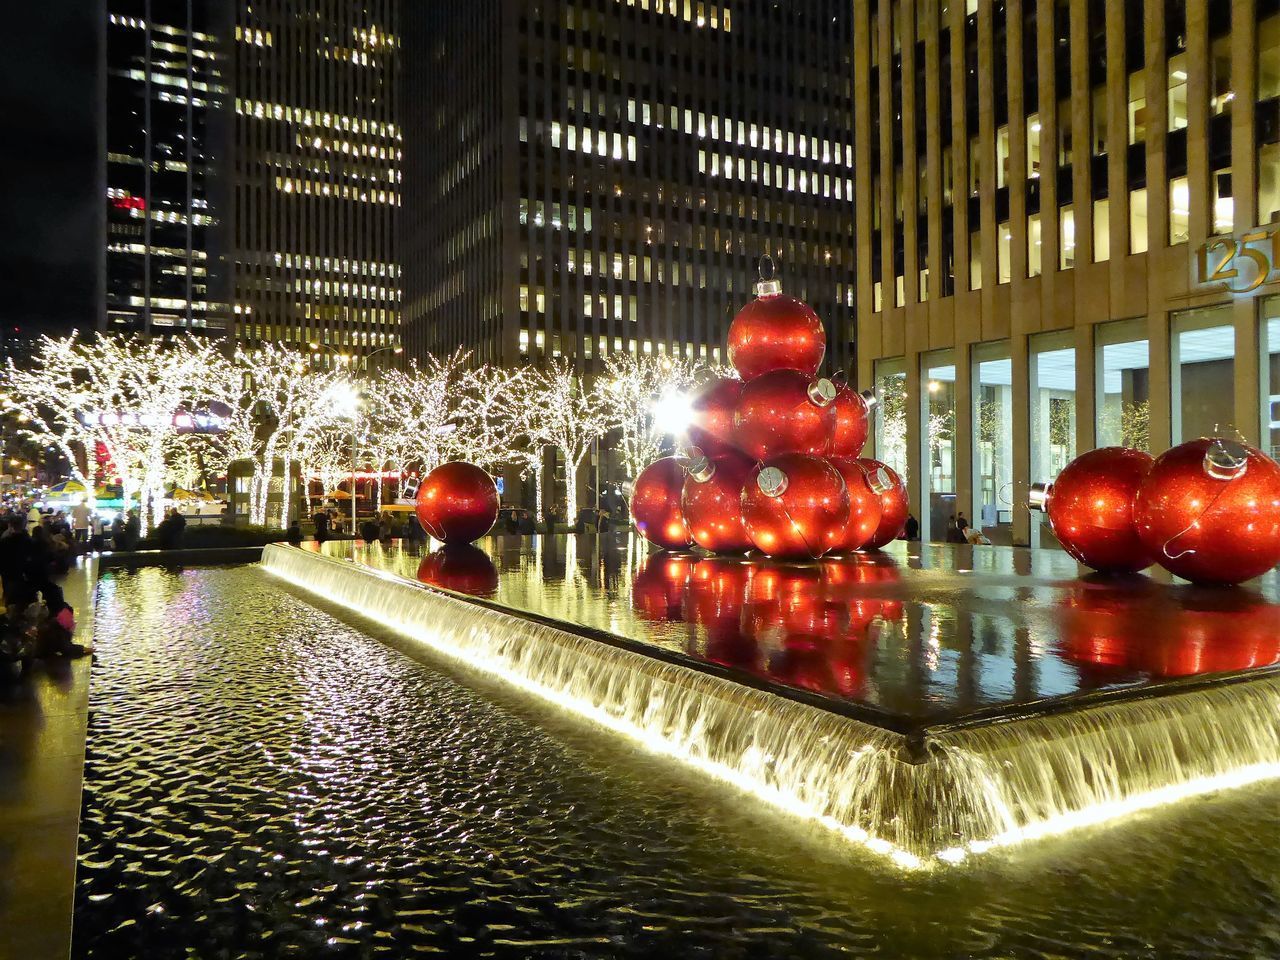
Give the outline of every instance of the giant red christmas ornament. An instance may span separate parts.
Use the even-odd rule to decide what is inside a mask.
[[[872,488],[866,469],[859,460],[853,457],[832,457],[829,462],[843,477],[850,497],[850,512],[848,521],[839,533],[833,549],[844,552],[858,550],[878,532],[883,512],[883,502],[880,494]]]
[[[420,582],[475,596],[489,596],[496,591],[499,581],[498,571],[489,557],[484,551],[470,544],[458,543],[446,545],[421,559],[416,577]]]
[[[1260,575],[1280,562],[1280,465],[1253,447],[1232,440],[1204,438],[1184,443],[1165,452],[1154,463],[1139,487],[1133,511],[1139,538],[1162,566],[1179,576],[1197,583],[1235,584]]]
[[[779,369],[795,370],[810,378],[816,374],[825,353],[826,337],[821,320],[811,308],[799,300],[782,294],[780,282],[774,280],[761,280],[756,286],[757,298],[742,308],[731,323],[728,333],[728,355],[730,362],[745,382]]]
[[[833,382],[824,378],[817,379],[793,370],[777,370],[758,377],[743,387],[734,418],[734,438],[736,447],[754,459],[762,460],[784,453],[825,454],[834,428],[835,411],[833,405],[836,391]]]
[[[835,411],[835,423],[829,450],[830,455],[844,457],[860,457],[868,435],[871,400],[867,394],[860,393],[841,382],[838,386],[833,404]]]
[[[708,457],[718,457],[733,450],[733,420],[743,385],[742,381],[728,377],[714,379],[699,387],[691,397],[691,421],[687,432],[690,443]]]
[[[742,512],[744,525],[755,546],[771,557],[790,559],[814,559],[830,551],[847,523],[849,512],[849,495],[840,473],[823,458],[790,452],[773,458],[751,472],[742,491]]]
[[[729,453],[714,459],[701,456],[690,464],[683,486],[682,499],[683,514],[693,541],[702,548],[714,552],[740,552],[750,549],[752,543],[742,523],[740,502],[742,487],[754,464],[740,454]]]
[[[424,530],[432,537],[450,544],[471,542],[486,534],[496,521],[499,505],[499,497],[495,483],[488,473],[473,464],[462,462],[450,462],[437,467],[424,478],[417,491],[416,514]]]
[[[1103,573],[1132,573],[1150,566],[1155,560],[1154,552],[1140,540],[1134,521],[1134,497],[1154,462],[1150,455],[1141,451],[1118,447],[1107,447],[1084,453],[1067,465],[1051,485],[1034,487],[1030,506],[1044,508],[1053,532],[1067,552],[1079,562]]]
[[[870,488],[880,496],[882,511],[876,533],[861,547],[865,550],[873,550],[881,548],[896,539],[902,534],[909,512],[909,505],[905,483],[897,473],[885,464],[873,458],[859,458],[859,463],[865,468]]]
[[[682,508],[681,501],[685,476],[683,465],[675,457],[665,457],[656,461],[643,470],[634,483],[631,501],[631,512],[637,529],[644,538],[661,548],[677,550],[687,548],[692,541]]]
[[[659,553],[646,557],[632,582],[632,605],[637,615],[646,620],[665,622],[680,622],[684,620],[683,606],[690,575],[697,560],[693,555]]]

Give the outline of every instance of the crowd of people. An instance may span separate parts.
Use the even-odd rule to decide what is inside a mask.
[[[0,585],[3,595],[3,612],[0,616],[0,661],[17,663],[24,672],[38,658],[83,656],[92,648],[73,642],[75,615],[57,580],[70,569],[80,544],[89,543],[92,528],[83,516],[56,511],[43,512],[33,506],[30,510],[15,510],[0,516]]]

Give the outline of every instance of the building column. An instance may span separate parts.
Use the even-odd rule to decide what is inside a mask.
[[[1262,355],[1258,314],[1258,300],[1250,297],[1236,299],[1232,304],[1235,346],[1234,369],[1234,416],[1235,426],[1249,444],[1266,450],[1262,442],[1264,427],[1262,422],[1263,398],[1263,379],[1261,375],[1261,362],[1269,362],[1269,357]]]
[[[1095,346],[1093,325],[1077,325],[1074,330],[1076,357],[1075,369],[1076,379],[1076,451],[1077,455],[1093,450],[1097,443],[1096,419],[1098,376],[1100,357]]]
[[[968,343],[958,342],[952,350],[956,370],[954,410],[953,462],[956,513],[968,512],[971,523],[977,523],[974,513],[974,479],[976,442],[975,438],[977,430],[974,417],[976,399],[973,382],[973,363]]]
[[[1173,424],[1173,378],[1170,327],[1167,313],[1158,310],[1149,313],[1147,320],[1149,360],[1149,444],[1151,454],[1157,455],[1172,446]]]
[[[1012,526],[1012,541],[1015,546],[1030,546],[1030,514],[1026,503],[1029,490],[1031,428],[1030,417],[1030,383],[1029,338],[1023,334],[1010,337],[1010,352],[1012,372],[1011,403],[1012,443],[1011,492],[1013,521]]]

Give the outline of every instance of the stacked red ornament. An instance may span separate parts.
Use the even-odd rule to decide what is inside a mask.
[[[430,536],[447,544],[469,543],[485,535],[496,521],[499,507],[499,496],[493,478],[480,467],[464,462],[450,462],[437,467],[424,478],[418,489],[416,504],[416,514],[423,528]]]
[[[899,535],[906,517],[905,491],[896,475],[875,461],[858,461],[867,438],[870,397],[818,374],[827,346],[822,320],[804,303],[783,295],[777,280],[761,278],[755,297],[733,320],[728,335],[728,356],[739,378],[715,378],[693,392],[687,454],[681,458],[664,458],[644,470],[634,486],[632,509],[638,531],[651,542],[666,549],[684,549],[691,542],[713,553],[736,553],[755,548],[774,558],[815,559],[827,553],[878,547]]]
[[[1104,448],[1081,455],[1068,465],[1053,484],[1033,489],[1031,506],[1047,510],[1052,529],[1067,551],[1081,563],[1106,573],[1136,572],[1156,562],[1175,575],[1198,584],[1233,585],[1256,577],[1280,563],[1280,464],[1257,449],[1237,441],[1218,437],[1194,440],[1176,446],[1154,460],[1144,452],[1120,448]]]

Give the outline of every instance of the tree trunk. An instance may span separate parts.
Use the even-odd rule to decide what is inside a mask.
[[[280,523],[280,529],[288,529],[291,509],[291,480],[292,454],[286,450],[283,460],[283,474],[281,496]]]
[[[540,460],[534,469],[535,493],[535,520],[540,519],[543,512],[543,466]]]
[[[577,466],[566,457],[565,466],[565,520],[571,527],[575,524],[577,513]]]

